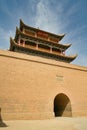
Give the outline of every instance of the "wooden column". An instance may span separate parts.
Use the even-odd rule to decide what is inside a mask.
[[[62,51],[61,49],[61,53],[62,55]]]
[[[35,33],[35,37],[37,37],[37,33]]]
[[[25,41],[23,39],[23,47],[25,47]]]
[[[48,36],[48,41],[50,41],[50,38]]]
[[[52,47],[50,47],[50,53],[52,53]]]
[[[65,51],[63,51],[63,55],[65,55]]]
[[[36,43],[36,48],[38,51],[38,43]]]
[[[18,39],[17,43],[18,41],[18,45],[21,45],[21,41],[20,43],[21,39],[21,36],[19,35]]]
[[[61,50],[61,55],[63,55],[63,50]]]
[[[18,45],[20,45],[20,37],[18,40]]]
[[[23,33],[25,33],[25,29],[23,27]]]

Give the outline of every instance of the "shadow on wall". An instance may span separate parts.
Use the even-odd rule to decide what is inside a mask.
[[[1,114],[1,107],[0,110],[0,127],[7,127],[7,126],[3,121]]]
[[[56,96],[54,99],[54,111],[55,117],[58,117],[60,116],[63,117],[61,116],[66,117],[72,117],[72,112],[71,103],[69,97],[63,93],[60,93],[57,95]]]

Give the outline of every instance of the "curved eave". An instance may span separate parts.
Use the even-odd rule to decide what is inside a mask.
[[[23,27],[28,29],[32,29],[37,32],[39,30],[53,36],[59,39],[59,41],[63,39],[62,38],[66,35],[64,34],[59,34],[59,35],[48,32],[45,31],[38,28],[39,29],[26,25],[20,18],[20,30],[24,29],[23,28]]]
[[[10,46],[9,51],[13,51],[14,43],[15,43],[13,39],[12,38],[11,36],[10,39]]]
[[[67,50],[72,44],[64,44],[64,47],[65,45]]]
[[[14,38],[16,42],[18,38],[18,37],[21,33],[21,32],[18,28],[17,26],[16,29],[15,38]]]
[[[58,45],[62,45],[64,48],[64,50],[66,50],[73,44],[69,44],[67,43],[68,44],[63,44],[59,43]]]
[[[53,60],[54,59],[56,58],[56,60],[59,60],[64,61],[69,63],[73,61],[77,56],[77,55],[70,56],[60,55],[46,52],[45,51],[43,52],[39,50],[36,50],[29,48],[18,45],[11,37],[10,40],[10,51],[14,51],[14,47],[19,49],[20,51],[20,49],[25,50],[27,50],[29,53],[31,51],[36,54],[37,53],[41,53],[43,56],[44,54],[49,56],[51,59],[51,56]],[[53,59],[53,57],[54,57],[54,58]]]
[[[61,43],[57,44],[53,42],[49,41],[43,39],[43,40],[39,38],[34,38],[36,37],[30,36],[28,35],[23,33],[22,31],[21,33],[21,29],[20,31],[16,26],[16,31],[15,40],[17,43],[18,36],[21,35],[25,37],[26,37],[30,38],[28,37],[32,38],[37,39],[41,41],[43,41],[50,44],[51,43],[55,46],[59,47],[60,48],[64,51],[70,47],[71,45],[72,44],[67,44],[63,45],[65,44],[59,44]]]

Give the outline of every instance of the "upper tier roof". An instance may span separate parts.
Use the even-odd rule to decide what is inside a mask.
[[[59,41],[66,35],[64,34],[59,34],[59,35],[48,32],[41,30],[42,29],[32,27],[27,25],[20,19],[20,30],[24,29],[22,28],[31,29],[37,32],[38,30],[42,32],[47,33],[47,34],[52,36],[58,39],[59,39]]]
[[[19,36],[21,36],[23,38],[24,37],[28,39],[26,40],[32,39],[34,41],[38,42],[43,43],[50,46],[59,48],[59,49],[64,51],[70,47],[72,45],[70,44],[58,44],[60,43],[57,44],[51,41],[44,40],[44,38],[42,41],[42,39],[30,36],[24,33],[16,27],[16,32],[14,41],[15,40],[17,42]]]

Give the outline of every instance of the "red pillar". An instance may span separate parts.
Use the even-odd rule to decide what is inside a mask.
[[[52,47],[50,47],[50,53],[52,53]]]
[[[36,49],[38,49],[38,44],[36,44]]]
[[[20,39],[18,39],[18,45],[20,45]]]
[[[25,47],[25,41],[23,41],[23,47]]]

